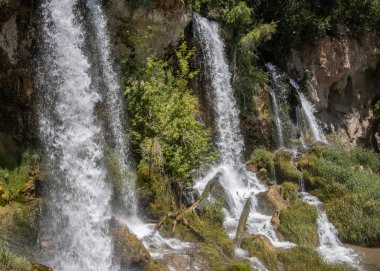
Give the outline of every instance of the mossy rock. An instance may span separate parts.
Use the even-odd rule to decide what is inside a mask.
[[[311,271],[342,271],[349,270],[342,266],[330,264],[326,263],[314,248],[305,246],[298,246],[291,249],[281,250],[278,255],[278,258],[281,262],[283,266],[283,271],[306,271],[304,270]]]
[[[41,264],[36,263],[32,263],[27,260],[24,258],[16,255],[5,249],[0,245],[0,270],[9,271],[54,271],[51,268]]]
[[[112,219],[112,232],[114,239],[114,243],[115,255],[119,260],[123,268],[137,268],[144,269],[152,259],[149,253],[138,238],[132,233],[129,230],[122,222],[116,219]]]
[[[315,208],[304,202],[300,200],[298,200],[287,209],[281,210],[279,218],[280,222],[277,228],[280,233],[288,240],[297,244],[302,245],[307,245],[312,247],[317,245],[318,241],[317,226],[317,212]]]
[[[275,211],[280,211],[289,207],[291,203],[290,198],[286,192],[284,186],[280,185],[272,185],[266,193],[266,198],[271,205]]]
[[[205,270],[216,270],[221,271],[226,269],[228,265],[228,264],[231,260],[228,256],[224,254],[222,250],[218,247],[212,244],[205,243],[201,243],[197,245],[197,246],[200,251],[201,256],[204,260],[204,261],[208,263],[208,268],[210,268]]]
[[[298,183],[302,177],[301,173],[298,171],[292,163],[292,155],[284,151],[280,150],[275,153],[274,161],[274,165],[276,174],[276,178],[279,183],[287,182],[291,182]]]
[[[228,265],[225,270],[226,271],[253,271],[252,265],[250,263],[244,262],[236,262],[238,263],[233,263]]]
[[[274,248],[269,239],[264,236],[260,235],[252,235],[242,239],[241,246],[244,249],[248,251],[250,257],[255,257],[261,260],[269,270],[277,270],[277,251],[275,247]]]
[[[145,271],[170,271],[169,269],[162,260],[150,260],[147,264],[145,268]]]
[[[274,165],[273,160],[274,156],[271,152],[264,149],[257,148],[259,149],[255,149],[249,160],[247,164],[249,169],[251,168],[253,172],[257,172],[261,169],[266,169],[268,173],[272,173],[274,170]]]
[[[2,207],[0,207],[0,236],[9,240],[21,247],[27,247],[34,244],[36,240],[37,236],[36,228],[38,216],[38,208],[40,202],[36,201],[31,204],[27,205],[13,202]]]
[[[32,263],[31,266],[32,264],[32,271],[53,271],[53,269],[44,265],[36,263]]]

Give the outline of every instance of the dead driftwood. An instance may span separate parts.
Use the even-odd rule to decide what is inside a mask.
[[[238,245],[240,245],[240,242],[243,235],[246,229],[246,226],[248,218],[251,208],[252,203],[250,198],[248,198],[248,200],[247,198],[240,217],[236,233],[235,242]]]
[[[187,215],[194,212],[197,208],[207,197],[210,192],[213,188],[219,181],[221,174],[219,171],[207,184],[205,188],[199,198],[195,201],[193,205],[186,209],[168,213],[166,216],[162,217],[156,226],[156,229],[160,229],[164,223],[168,218],[170,218],[174,219],[172,229],[172,234],[174,234],[178,223],[181,223],[186,226],[199,238],[203,240],[204,238],[189,222],[186,218]]]

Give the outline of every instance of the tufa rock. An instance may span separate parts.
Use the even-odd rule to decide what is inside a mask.
[[[129,268],[144,269],[152,259],[149,253],[138,238],[132,233],[129,230],[125,224],[118,220],[114,218],[111,222],[112,228],[112,232],[114,239],[114,243],[115,255],[119,260],[121,264],[122,268]]]
[[[288,63],[289,69],[308,79],[305,86],[309,97],[319,113],[319,117],[326,126],[330,128],[332,132],[337,132],[340,138],[345,142],[351,144],[355,144],[360,139],[365,139],[371,130],[372,104],[376,98],[380,95],[380,85],[378,79],[380,75],[380,35],[370,32],[357,37],[352,33],[347,33],[339,38],[335,38],[327,36],[323,37],[313,45],[306,45],[300,50],[293,52],[291,59]]]

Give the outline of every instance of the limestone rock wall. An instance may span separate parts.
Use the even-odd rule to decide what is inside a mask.
[[[372,105],[374,101],[380,94],[380,36],[372,33],[359,36],[355,36],[351,33],[349,33],[339,38],[325,37],[321,39],[314,45],[307,45],[303,49],[293,53],[289,65],[289,69],[295,71],[303,77],[307,79],[306,87],[310,98],[315,105],[321,120],[331,131],[337,132],[345,142],[355,144],[359,140],[364,139],[369,136],[371,129]]]
[[[108,14],[109,26],[113,43],[115,47],[115,54],[118,58],[123,59],[133,56],[133,43],[138,43],[137,39],[135,34],[144,35],[147,37],[148,45],[157,56],[163,56],[171,49],[175,48],[180,38],[184,33],[184,29],[188,26],[192,18],[192,14],[190,10],[183,0],[147,0],[143,1],[119,0],[109,0],[106,5],[106,9]]]

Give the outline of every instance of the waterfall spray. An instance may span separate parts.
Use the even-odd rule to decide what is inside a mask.
[[[112,269],[112,244],[108,229],[108,222],[110,215],[111,188],[106,179],[102,148],[100,144],[102,138],[101,129],[96,120],[94,113],[95,106],[100,100],[100,96],[91,86],[91,79],[88,73],[90,67],[89,62],[83,51],[83,30],[76,20],[75,7],[77,0],[53,0],[45,2],[42,6],[43,12],[43,48],[39,60],[40,116],[39,114],[40,137],[45,148],[47,180],[46,215],[42,225],[41,239],[47,237],[51,245],[49,249],[53,255],[46,261],[56,270],[62,270],[103,271]]]

